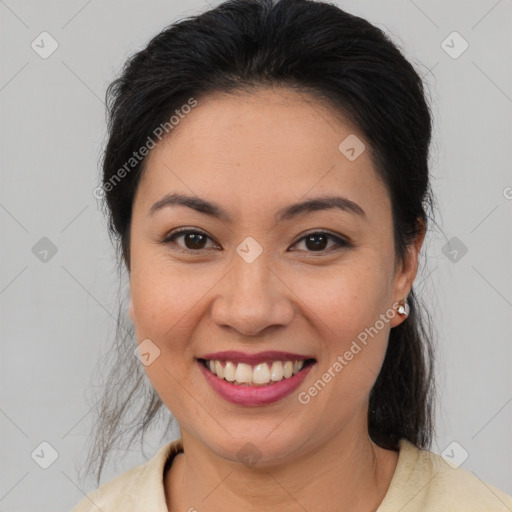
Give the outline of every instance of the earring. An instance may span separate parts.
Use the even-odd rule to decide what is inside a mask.
[[[406,298],[405,298],[400,301],[401,303],[399,307],[398,308],[398,313],[402,315],[408,316],[410,311],[410,307],[408,303],[408,299]]]

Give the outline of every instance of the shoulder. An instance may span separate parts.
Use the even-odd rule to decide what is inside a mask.
[[[400,442],[399,458],[396,469],[386,496],[377,512],[388,512],[399,509],[403,512],[450,511],[479,512],[508,511],[512,510],[512,497],[463,468],[450,465],[443,457],[427,450],[420,449],[403,438]]]
[[[147,461],[124,472],[113,479],[105,483],[85,496],[71,511],[72,512],[113,512],[133,512],[142,510],[146,508],[156,512],[167,512],[163,482],[164,469],[166,462],[176,454],[183,450],[181,438],[163,446]]]

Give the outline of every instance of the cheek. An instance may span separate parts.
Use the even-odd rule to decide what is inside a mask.
[[[297,276],[294,282],[294,293],[305,306],[304,311],[305,316],[309,308],[318,328],[322,328],[331,345],[343,347],[343,342],[355,337],[366,328],[372,326],[389,307],[390,303],[391,291],[387,277],[389,270],[384,267],[376,260],[372,265],[351,264],[330,274],[321,276],[318,274]]]
[[[131,293],[136,318],[135,325],[138,342],[146,338],[150,338],[159,346],[160,350],[171,353],[179,350],[181,355],[186,349],[189,335],[197,325],[203,302],[207,300],[208,293],[212,288],[216,281],[213,276],[201,269],[199,265],[192,269],[185,269],[167,263],[153,261],[132,273],[130,281]]]
[[[179,392],[183,387],[188,388],[189,371],[194,355],[192,349],[191,336],[198,324],[201,307],[201,301],[212,287],[207,278],[199,279],[175,267],[166,269],[166,264],[145,265],[145,271],[133,273],[130,283],[135,315],[135,332],[138,343],[148,338],[158,347],[159,355],[151,364],[143,367],[153,387],[167,407],[180,417],[188,394]],[[193,401],[187,406],[193,409],[199,406]],[[199,409],[188,414],[201,414]]]
[[[389,271],[377,260],[370,265],[352,265],[328,278],[320,279],[316,277],[297,279],[294,289],[298,297],[307,298],[304,302],[310,311],[309,316],[315,324],[315,336],[321,346],[323,357],[321,364],[321,371],[330,371],[338,376],[331,392],[349,396],[353,399],[364,396],[371,388],[379,372],[386,352],[391,320],[385,316],[390,313],[390,303],[391,292],[387,276]]]

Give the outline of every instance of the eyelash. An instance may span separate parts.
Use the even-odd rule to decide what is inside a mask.
[[[323,231],[312,231],[305,234],[292,245],[296,245],[313,235],[323,235],[330,239],[335,241],[337,245],[334,250],[351,247],[351,244],[347,241],[329,232]],[[165,245],[175,241],[178,238],[190,233],[202,235],[210,239],[212,238],[203,231],[186,228],[182,228],[168,234],[161,243]],[[313,254],[320,254],[330,252],[334,249],[332,247],[329,249],[323,249],[319,251],[304,251]],[[192,253],[198,253],[206,249],[199,249],[195,250],[184,247],[179,248],[185,252]]]

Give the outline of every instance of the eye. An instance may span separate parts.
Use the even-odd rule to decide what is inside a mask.
[[[304,242],[306,248],[306,252],[322,252],[327,250],[345,247],[350,247],[350,243],[335,235],[328,232],[320,231],[316,231],[307,234],[298,240],[292,247],[296,246],[302,242]],[[183,239],[184,245],[178,244],[184,251],[197,252],[207,248],[207,241],[212,240],[210,236],[201,231],[186,228],[182,228],[173,232],[162,241],[163,244],[174,243],[179,239]],[[328,249],[329,240],[335,243]]]
[[[325,251],[329,240],[334,241],[334,246],[335,250],[342,247],[348,247],[351,245],[345,240],[341,239],[341,238],[330,233],[321,231],[318,231],[307,234],[298,240],[294,246],[304,241],[307,252],[320,252]],[[329,248],[332,249],[332,246]]]
[[[163,244],[167,244],[170,242],[174,243],[176,239],[183,238],[184,246],[178,244],[182,249],[190,251],[198,251],[202,250],[206,248],[205,246],[208,239],[212,240],[207,234],[201,231],[184,228],[175,231],[165,238],[162,242]]]

